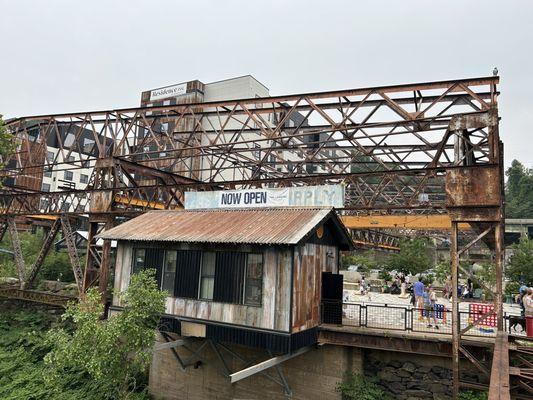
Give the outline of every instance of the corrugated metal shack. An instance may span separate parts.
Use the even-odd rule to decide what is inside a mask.
[[[115,274],[115,290],[124,291],[128,285],[131,273],[146,268],[156,268],[159,287],[169,292],[166,305],[166,329],[185,336],[200,336],[227,342],[269,349],[275,351],[289,352],[316,342],[317,329],[320,319],[320,307],[323,273],[338,273],[339,251],[352,248],[351,238],[332,208],[274,208],[263,209],[164,211],[151,211],[105,232],[99,238],[118,240]],[[120,307],[119,299],[115,296],[112,306]]]

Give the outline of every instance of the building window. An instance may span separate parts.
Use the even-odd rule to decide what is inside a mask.
[[[176,273],[176,265],[177,251],[172,250],[170,251],[166,251],[165,254],[164,269],[163,269],[161,290],[167,291],[171,296],[174,294],[174,285]]]
[[[144,249],[134,249],[134,259],[132,273],[134,274],[139,272],[143,270],[145,266],[146,254],[146,250]]]
[[[62,204],[61,211],[65,212],[68,212],[70,209],[70,204],[69,202],[65,202]]]
[[[51,167],[45,166],[44,169],[44,176],[47,177],[51,177],[52,175]]]
[[[255,143],[254,145],[254,149],[253,153],[255,158],[259,160],[261,157],[261,146],[259,144]]]
[[[263,264],[263,254],[251,253],[247,255],[247,260],[245,276],[245,283],[244,304],[256,306],[261,306],[262,302]]]
[[[84,174],[81,174],[80,177],[80,183],[86,184],[87,182],[88,184],[88,175]]]
[[[42,186],[42,191],[46,192],[50,192],[51,188],[51,185],[47,183],[43,183]]]
[[[73,179],[73,172],[71,171],[65,171],[64,174],[64,179],[68,181],[72,181]]]
[[[76,162],[75,161],[75,157],[71,155],[72,156],[70,156],[67,158],[67,162],[72,163]]]
[[[47,152],[47,159],[49,163],[50,161],[50,163],[54,162],[55,155],[54,152],[48,151]]]
[[[200,299],[209,300],[213,300],[214,286],[215,272],[215,268],[216,252],[204,252],[202,256],[202,260],[200,282]]]

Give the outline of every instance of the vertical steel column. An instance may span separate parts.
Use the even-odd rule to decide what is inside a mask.
[[[97,233],[98,229],[98,222],[96,222],[89,220],[88,232],[86,254],[86,260],[84,272],[83,283],[83,289],[85,292],[87,288],[90,287],[95,278],[94,276],[95,266],[99,261],[96,254],[97,250],[95,244],[95,237]]]
[[[109,280],[109,270],[111,247],[111,240],[104,240],[102,247],[102,254],[99,272],[99,290],[102,295],[102,301],[105,303],[107,300],[107,291]],[[105,226],[105,230],[111,229],[113,225],[113,217],[109,217],[111,218],[106,222]]]
[[[459,390],[460,386],[459,375],[460,332],[459,319],[458,294],[458,269],[459,265],[458,242],[458,222],[452,220],[451,231],[451,267],[452,289],[452,357],[453,379],[453,399],[457,400],[459,395]]]
[[[41,268],[48,253],[50,249],[53,245],[53,243],[61,226],[61,222],[59,218],[54,221],[54,222],[50,228],[48,233],[46,236],[38,255],[31,268],[27,275],[27,279],[22,288],[24,289],[31,288],[36,278],[38,273]]]
[[[15,221],[13,217],[7,217],[7,221],[6,221],[9,231],[12,243],[14,253],[14,257],[19,279],[19,284],[20,288],[23,288],[25,280],[25,264],[22,252],[21,245]]]
[[[496,311],[497,321],[497,330],[500,332],[504,330],[503,317],[503,286],[504,252],[504,222],[500,221],[495,226],[495,263],[496,285],[496,291],[494,299],[494,306]]]

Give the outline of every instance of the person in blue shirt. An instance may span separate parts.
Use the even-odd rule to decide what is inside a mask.
[[[420,277],[417,282],[414,283],[413,288],[414,293],[415,297],[415,305],[420,311],[420,313],[419,320],[423,320],[423,315],[422,311],[424,307],[423,297],[425,290],[424,284],[423,283]]]

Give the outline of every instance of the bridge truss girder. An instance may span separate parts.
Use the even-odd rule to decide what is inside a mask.
[[[0,190],[1,213],[6,220],[40,214],[88,217],[92,226],[85,272],[84,286],[98,278],[88,279],[88,267],[95,267],[106,280],[109,257],[96,257],[90,252],[96,231],[113,225],[117,218],[128,218],[153,208],[180,209],[186,190],[201,190],[296,186],[314,184],[345,184],[345,208],[338,211],[344,215],[365,215],[376,211],[389,215],[449,214],[452,222],[452,237],[457,238],[458,223],[468,223],[475,232],[483,233],[491,223],[496,227],[482,237],[494,252],[498,273],[495,308],[501,323],[501,260],[503,256],[503,171],[503,153],[498,131],[497,76],[488,77],[225,101],[25,117],[12,120],[6,124],[12,135],[16,151],[6,159],[1,175],[13,181]],[[40,185],[44,171],[55,173],[88,165],[95,168],[85,189],[62,189],[56,192],[42,192]],[[46,145],[53,142],[59,150],[53,160],[46,157]],[[452,246],[452,260],[458,260],[458,248]],[[454,346],[454,361],[458,360],[459,346]],[[454,262],[452,270],[457,278],[458,262]],[[459,343],[460,336],[456,330],[453,338]]]

